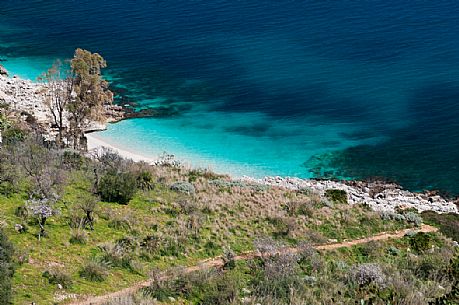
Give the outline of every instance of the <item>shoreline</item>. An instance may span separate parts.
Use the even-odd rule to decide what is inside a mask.
[[[399,184],[377,181],[373,182],[357,181],[345,181],[323,180],[306,179],[294,177],[268,176],[261,178],[256,178],[248,176],[236,177],[229,174],[225,174],[232,182],[237,181],[248,184],[257,184],[272,187],[277,187],[297,191],[308,190],[319,194],[325,196],[326,191],[332,189],[342,190],[347,193],[348,203],[352,205],[364,203],[376,211],[395,213],[398,208],[403,209],[409,209],[413,208],[420,212],[431,210],[438,213],[459,213],[458,202],[446,199],[434,192],[425,191],[421,193],[417,193],[405,190]],[[157,164],[161,160],[145,156],[137,152],[131,151],[119,145],[110,142],[97,136],[96,132],[86,133],[88,148],[88,152],[97,151],[105,147],[117,152],[121,157],[132,160],[135,162],[146,162],[153,165]]]
[[[364,203],[370,206],[373,210],[393,212],[398,208],[413,208],[420,212],[430,210],[440,213],[458,213],[459,200],[454,201],[445,199],[434,192],[415,193],[402,189],[400,185],[382,182],[342,181],[305,179],[293,177],[267,176],[262,178],[245,176],[237,177],[226,172],[221,173],[233,181],[238,181],[251,184],[258,184],[295,190],[302,190],[306,189],[324,195],[327,189],[337,189],[346,191],[349,204],[355,204]],[[40,83],[25,80],[15,77],[10,78],[0,74],[0,100],[2,99],[14,109],[19,112],[26,111],[40,123],[49,127],[44,129],[44,135],[50,132],[51,119],[44,102],[43,90],[47,87]],[[96,151],[104,147],[114,150],[123,157],[138,162],[142,161],[154,165],[160,165],[164,163],[174,164],[186,167],[186,164],[175,160],[161,160],[160,156],[155,158],[143,155],[140,153],[110,142],[97,136],[95,132],[106,129],[105,124],[94,124],[94,126],[85,133],[88,151]],[[107,123],[118,121],[116,115],[110,115]],[[115,105],[113,114],[122,111],[121,107]],[[189,168],[206,168],[197,166],[190,166]]]
[[[87,138],[87,148],[88,152],[100,150],[100,149],[105,147],[118,153],[121,157],[132,160],[135,162],[139,162],[154,163],[160,160],[145,156],[121,147],[111,143],[97,136],[96,132],[85,133],[85,137]]]

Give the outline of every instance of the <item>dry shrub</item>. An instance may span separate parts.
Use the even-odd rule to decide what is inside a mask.
[[[81,277],[93,282],[101,282],[105,280],[108,275],[108,270],[105,263],[92,260],[86,263],[80,271],[79,273],[80,277]]]
[[[42,275],[43,277],[48,279],[49,283],[52,284],[60,285],[64,288],[69,288],[73,285],[73,281],[70,275],[65,271],[59,268],[52,268],[50,269],[45,271]]]
[[[83,230],[79,229],[75,229],[71,231],[71,236],[69,242],[72,244],[78,244],[83,245],[87,243],[88,237],[87,233]]]
[[[119,230],[130,230],[132,229],[135,222],[133,217],[131,213],[127,213],[125,214],[112,214],[109,221],[108,226],[111,228]]]
[[[386,277],[382,270],[381,266],[373,263],[364,263],[366,264],[361,264],[353,267],[350,271],[348,277],[350,283],[361,287],[373,285],[377,287],[384,287],[386,284]]]

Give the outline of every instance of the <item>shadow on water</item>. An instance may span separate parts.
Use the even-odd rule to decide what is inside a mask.
[[[317,177],[351,177],[355,179],[364,179],[375,176],[384,177],[397,182],[409,189],[415,191],[427,189],[434,189],[443,191],[452,195],[459,195],[459,180],[458,176],[459,162],[459,139],[456,134],[459,129],[459,83],[445,82],[427,86],[417,91],[410,103],[409,114],[414,120],[412,125],[392,133],[388,141],[375,145],[361,145],[333,153],[313,157],[304,164]]]

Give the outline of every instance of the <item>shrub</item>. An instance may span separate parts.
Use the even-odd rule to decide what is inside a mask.
[[[105,280],[108,275],[108,271],[105,265],[100,262],[94,261],[88,261],[80,271],[79,273],[80,277],[81,277],[93,282],[101,282]]]
[[[152,255],[157,253],[159,249],[160,241],[158,237],[153,235],[149,235],[144,238],[143,239],[140,243],[140,247],[143,256],[148,258]]]
[[[132,238],[127,237],[119,240],[114,243],[106,243],[99,246],[103,253],[102,261],[108,265],[114,267],[120,267],[125,268],[131,271],[136,271],[132,264],[133,262],[133,254],[136,250],[138,245],[137,241]]]
[[[200,177],[204,178],[208,180],[214,179],[218,179],[223,176],[214,173],[206,169],[192,169],[188,174],[189,179],[188,177],[189,182],[193,182],[198,180]]]
[[[290,217],[281,217],[277,216],[275,217],[269,217],[265,220],[274,226],[274,231],[273,233],[274,237],[280,237],[289,235],[292,232],[296,229],[296,222],[294,218]]]
[[[292,254],[288,254],[280,254],[267,258],[263,260],[262,268],[255,278],[253,287],[255,295],[259,297],[269,297],[279,301],[274,304],[288,304],[293,289],[299,288],[302,285],[303,281],[300,277],[299,266],[298,264],[299,256]]]
[[[401,254],[401,251],[397,248],[393,246],[390,246],[388,250],[387,250],[389,254],[393,256],[397,256]]]
[[[281,249],[283,245],[275,240],[271,238],[267,237],[260,237],[262,238],[257,238],[254,242],[254,247],[260,254],[262,258],[267,257],[268,257],[274,253],[277,253]]]
[[[22,206],[18,206],[15,211],[15,215],[20,218],[24,220],[26,220],[29,216],[29,211],[25,205],[20,205]]]
[[[224,264],[223,267],[225,269],[234,269],[236,265],[235,257],[236,257],[235,253],[228,247],[229,248],[225,248],[223,252],[222,259]]]
[[[195,201],[190,201],[186,199],[182,199],[182,200],[177,201],[177,203],[180,207],[181,211],[186,214],[190,214],[198,210],[198,206]]]
[[[78,170],[82,168],[85,159],[84,158],[81,154],[81,153],[75,150],[66,149],[63,152],[62,158],[64,167],[68,168],[69,169],[74,169]]]
[[[128,172],[122,172],[120,173],[114,170],[110,170],[102,177],[98,185],[98,191],[103,201],[111,202],[115,202],[121,204],[126,204],[132,199],[135,194],[137,188],[137,184],[136,177],[132,173]]]
[[[171,297],[177,297],[176,287],[174,287],[174,281],[169,279],[165,279],[165,278],[161,276],[160,272],[158,270],[154,270],[151,277],[152,279],[151,284],[143,289],[142,290],[143,294],[148,297],[156,299],[161,302],[167,301]]]
[[[445,235],[453,239],[454,240],[459,242],[459,214],[452,213],[444,214],[439,214],[435,212],[431,211],[426,211],[421,214],[423,219],[428,223],[434,225],[438,226],[441,232]]]
[[[47,278],[49,283],[58,285],[56,284],[62,285],[63,288],[69,288],[71,287],[73,282],[71,277],[69,274],[62,270],[58,269],[51,269],[46,271],[41,275],[46,278]]]
[[[410,237],[410,245],[413,250],[417,252],[423,252],[427,250],[431,247],[432,238],[430,234],[422,232],[420,232]]]
[[[336,203],[341,203],[345,204],[348,203],[347,194],[348,193],[344,190],[334,189],[329,189],[325,191],[325,196],[332,201]]]
[[[72,230],[70,239],[69,240],[70,243],[73,244],[78,244],[82,245],[86,244],[88,236],[87,236],[86,232],[80,229],[75,229],[77,230]]]
[[[13,264],[13,254],[14,252],[13,247],[1,229],[0,230],[0,304],[10,304],[12,293],[11,279],[12,279],[14,271]]]
[[[301,201],[289,201],[284,205],[284,209],[290,217],[291,216],[300,215],[304,215],[308,217],[312,217],[315,209],[310,203]]]
[[[239,294],[240,280],[235,273],[225,272],[227,273],[222,273],[206,274],[202,275],[203,279],[198,278],[198,280],[191,280],[190,291],[189,295],[197,296],[198,304],[208,305],[221,304],[235,304]]]
[[[9,181],[0,181],[0,194],[5,195],[3,196],[9,197],[15,193],[16,189],[13,183]]]
[[[13,144],[22,141],[26,138],[26,132],[23,130],[14,126],[12,126],[4,131],[2,135],[3,137],[3,142],[6,144]]]
[[[132,223],[130,214],[124,215],[115,214],[115,215],[110,216],[111,218],[108,224],[108,227],[119,230],[130,230],[132,227]]]
[[[154,187],[154,182],[152,173],[149,171],[144,170],[137,174],[137,178],[136,179],[137,183],[137,187],[141,189],[142,190],[152,190]]]
[[[356,266],[351,269],[349,275],[349,279],[351,283],[359,285],[360,287],[372,285],[373,284],[379,287],[383,286],[385,282],[385,276],[380,266],[376,264],[372,263],[368,263],[362,264]]]
[[[184,298],[191,304],[213,305],[218,304],[240,304],[236,301],[239,295],[241,280],[238,273],[231,271],[221,272],[213,270],[201,271],[188,274],[174,274],[166,279],[162,278],[159,273],[154,276],[151,285],[143,290],[144,294],[161,302],[169,301],[170,299],[179,297]]]
[[[159,250],[161,256],[174,256],[178,257],[179,256],[185,251],[185,247],[184,243],[179,241],[178,239],[170,237],[167,237],[162,239],[161,246]],[[205,246],[207,249],[207,244]]]
[[[404,215],[407,222],[413,224],[417,226],[420,226],[422,223],[422,219],[417,213],[413,212],[408,212],[405,214]]]
[[[404,221],[406,220],[404,215],[395,212],[387,211],[383,211],[379,213],[382,220],[389,220],[400,221]]]
[[[186,194],[191,195],[195,194],[195,187],[191,183],[183,181],[173,183],[170,187],[170,189],[174,191]]]

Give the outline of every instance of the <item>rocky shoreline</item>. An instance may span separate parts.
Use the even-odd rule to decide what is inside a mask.
[[[22,79],[15,76],[9,77],[7,71],[0,64],[0,103],[5,103],[9,106],[10,110],[21,116],[22,120],[29,120],[33,118],[34,123],[44,134],[45,138],[51,139],[58,133],[53,127],[53,119],[49,107],[46,103],[46,95],[48,88],[46,84]],[[104,130],[106,129],[106,123],[118,121],[124,119],[125,115],[122,107],[117,105],[106,105],[105,110],[106,122],[89,122],[88,126],[85,131],[90,132]],[[64,125],[68,124],[67,115],[64,111]]]
[[[378,182],[350,181],[343,181],[302,179],[293,177],[266,177],[262,179],[257,179],[250,177],[244,177],[242,180],[246,182],[295,190],[299,190],[308,189],[317,192],[323,196],[328,189],[337,189],[346,191],[349,204],[365,204],[371,207],[373,210],[394,212],[397,208],[404,209],[415,208],[418,212],[429,211],[433,211],[439,213],[459,213],[458,205],[459,201],[448,200],[439,195],[434,192],[427,191],[422,193],[416,193],[404,190],[398,185],[393,183]]]
[[[413,208],[420,212],[430,210],[439,213],[459,213],[458,206],[458,200],[454,201],[448,200],[432,192],[416,193],[404,190],[396,184],[379,182],[347,181],[343,182],[328,180],[312,180],[289,177],[267,177],[260,179],[245,177],[241,179],[245,182],[284,188],[295,190],[310,189],[322,195],[329,189],[337,189],[346,191],[349,204],[365,203],[375,210],[380,211],[393,211],[397,208],[407,209]],[[36,124],[40,126],[46,136],[52,138],[57,133],[52,127],[52,117],[48,107],[45,102],[47,88],[45,84],[21,79],[17,77],[8,77],[8,73],[0,64],[0,103],[5,103],[25,120],[32,117]],[[107,122],[115,122],[129,117],[121,106],[107,104],[106,111]],[[92,122],[85,132],[99,131],[106,129],[106,123]],[[133,158],[128,153],[125,158]]]

